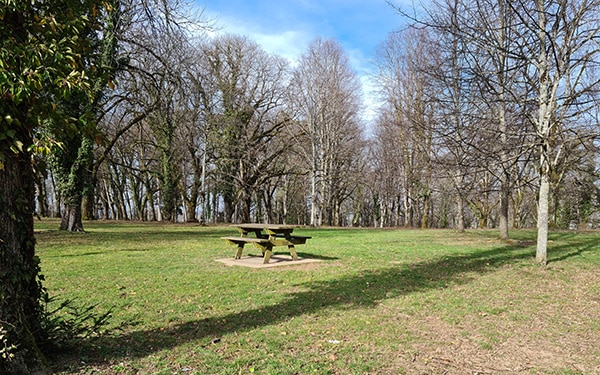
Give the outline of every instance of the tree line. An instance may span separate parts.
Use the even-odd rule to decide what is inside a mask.
[[[366,139],[362,133],[360,83],[340,45],[334,40],[314,40],[294,69],[284,58],[267,53],[256,43],[243,36],[225,35],[208,38],[198,31],[198,22],[176,23],[164,14],[162,20],[120,16],[117,48],[110,53],[115,67],[114,79],[96,103],[96,127],[89,134],[67,135],[50,155],[37,180],[37,207],[39,216],[62,216],[63,229],[80,230],[82,218],[99,219],[222,222],[261,221],[340,225],[347,222],[347,204],[358,187],[357,176],[364,172]]]
[[[375,81],[382,104],[373,124],[366,124],[362,113],[361,83],[338,41],[317,39],[310,44],[295,64],[264,51],[258,44],[244,36],[222,35],[210,38],[197,30],[211,26],[182,16],[176,21],[167,14],[184,11],[180,6],[164,10],[162,17],[120,16],[117,33],[118,47],[108,53],[116,65],[113,86],[103,92],[97,103],[95,134],[87,134],[74,146],[64,146],[74,138],[63,138],[57,152],[72,151],[62,159],[71,170],[61,171],[56,162],[48,162],[48,173],[37,179],[38,213],[42,216],[62,216],[65,229],[82,229],[81,218],[102,219],[222,222],[260,221],[321,225],[437,227],[499,227],[502,238],[508,238],[508,227],[529,227],[538,224],[539,203],[547,201],[547,220],[552,226],[565,227],[571,222],[589,223],[598,205],[596,154],[596,38],[596,2],[556,1],[549,5],[534,2],[468,1],[432,2],[426,16],[404,30],[391,32],[377,52]]]
[[[548,227],[567,227],[570,222],[593,225],[599,207],[598,170],[598,20],[600,0],[433,0],[418,14],[389,3],[413,24],[390,34],[377,51],[375,79],[380,106],[372,124],[364,121],[361,83],[339,41],[315,39],[294,63],[269,53],[247,37],[229,34],[210,37],[211,23],[181,0],[3,0],[0,4],[1,59],[0,178],[0,373],[48,373],[42,350],[48,339],[42,323],[41,298],[46,294],[34,251],[33,216],[61,216],[61,230],[83,231],[83,219],[186,221],[209,223],[253,221],[315,225],[442,228],[499,228],[500,238],[508,239],[510,228],[538,226],[537,261],[545,264]]]

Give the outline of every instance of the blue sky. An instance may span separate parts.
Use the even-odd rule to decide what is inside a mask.
[[[372,109],[373,103],[369,103],[371,86],[368,78],[374,68],[372,63],[376,49],[385,39],[388,33],[400,29],[404,21],[393,8],[384,0],[207,0],[197,0],[197,4],[204,9],[203,17],[214,20],[221,33],[229,33],[246,36],[260,45],[268,52],[275,53],[288,59],[293,63],[307,48],[310,42],[318,37],[325,39],[333,38],[341,44],[350,60],[352,67],[362,80],[367,104]],[[405,5],[410,6],[410,0],[406,0]],[[396,4],[402,3],[396,0]]]

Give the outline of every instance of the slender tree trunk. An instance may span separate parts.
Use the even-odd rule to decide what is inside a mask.
[[[313,171],[311,178],[311,204],[310,221],[310,225],[313,226],[318,226],[317,217],[317,178],[316,174],[317,175],[316,171]]]
[[[500,136],[501,142],[500,160],[502,171],[501,177],[500,196],[499,227],[499,236],[501,240],[509,240],[509,207],[510,185],[510,176],[507,170],[509,161],[508,151],[507,150],[508,146],[507,131],[506,116],[503,87],[502,86],[500,96],[500,108],[498,117],[501,134]]]
[[[463,232],[465,231],[464,218],[464,202],[460,194],[457,194],[456,197],[457,211],[456,228],[459,232]]]
[[[499,235],[500,239],[507,240],[509,239],[509,222],[508,218],[509,206],[509,194],[510,196],[508,176],[503,172],[503,176],[500,189],[500,203],[499,226]]]
[[[426,230],[429,226],[429,214],[431,203],[431,197],[430,193],[427,193],[423,198],[423,210],[421,224],[421,228]]]
[[[34,176],[29,153],[24,151],[17,154],[9,151],[5,155],[0,173],[0,329],[8,332],[6,336],[9,345],[15,344],[17,348],[13,350],[14,358],[8,362],[0,357],[0,373],[9,375],[16,374],[50,374],[46,362],[36,343],[42,333],[40,326],[41,311],[39,300],[42,292],[39,277],[39,261],[35,255],[35,242],[33,228],[34,199]]]
[[[171,152],[170,149],[165,149],[160,152],[164,153],[161,157],[162,171],[160,178],[162,195],[162,200],[161,213],[164,220],[170,222],[176,222],[177,218],[177,182],[174,177]]]
[[[209,219],[207,212],[208,203],[207,196],[206,172],[207,158],[207,153],[205,149],[202,156],[201,175],[201,189],[200,187],[201,193],[200,195],[201,199],[201,204],[200,202],[202,208],[200,222],[204,224],[208,223]]]
[[[89,183],[85,190],[84,188],[83,204],[83,208],[82,219],[87,220],[96,220],[96,195],[97,175],[94,173],[92,173],[94,161],[93,150],[89,159],[87,168],[86,173],[89,179]]]
[[[289,182],[287,176],[284,176],[284,185],[283,189],[282,206],[283,213],[282,218],[282,224],[287,224],[288,210],[288,196]]]
[[[226,223],[231,223],[234,215],[233,199],[229,197],[224,195],[223,198],[224,221]]]
[[[499,103],[498,116],[501,146],[500,155],[500,160],[502,171],[500,194],[499,233],[500,239],[509,240],[509,224],[508,217],[509,213],[510,177],[507,172],[509,163],[508,146],[508,138],[507,134],[508,130],[506,118],[506,102],[505,93],[507,82],[506,76],[508,67],[507,47],[510,42],[507,37],[507,32],[508,22],[506,18],[506,5],[504,0],[498,1],[499,11],[499,20],[500,24],[498,28],[499,36],[499,42],[503,48],[501,48],[498,54],[498,69],[497,74],[498,94]]]
[[[405,215],[404,216],[404,227],[408,227],[412,225],[412,207],[410,199],[410,192],[408,188],[405,188],[405,190],[403,198],[403,203]],[[405,183],[407,183],[406,180]]]
[[[538,231],[536,253],[536,261],[541,264],[546,264],[547,260],[547,248],[548,226],[550,183],[550,162],[548,159],[549,150],[551,107],[548,105],[550,93],[549,87],[550,83],[548,58],[546,48],[546,12],[544,0],[536,0],[535,2],[538,14],[538,38],[540,46],[537,64],[539,75],[538,112],[537,125],[537,133],[541,140],[540,157],[540,182],[538,208],[538,220],[537,225]]]
[[[536,261],[541,264],[547,264],[547,249],[548,233],[549,205],[550,183],[549,175],[542,174],[540,183],[539,194],[538,219],[537,228],[538,229],[537,234]]]
[[[146,184],[146,191],[147,203],[149,207],[149,216],[150,214],[149,221],[150,221],[154,222],[158,220],[156,206],[154,198],[154,194],[152,192],[151,187],[151,183],[149,179],[147,179]]]
[[[95,208],[96,204],[95,199],[95,188],[91,188],[86,191],[82,204],[83,208],[82,219],[85,220],[96,220],[96,215]]]
[[[37,193],[36,195],[38,207],[38,211],[37,212],[40,217],[49,217],[48,193],[47,191],[45,177],[43,176],[37,179]]]

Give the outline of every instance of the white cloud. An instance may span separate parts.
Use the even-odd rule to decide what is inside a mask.
[[[222,33],[227,33],[244,36],[260,45],[266,52],[277,55],[286,59],[293,65],[296,63],[298,58],[306,49],[311,40],[315,37],[308,31],[300,29],[288,30],[269,30],[256,24],[247,22],[239,19],[214,15],[216,20],[217,30],[210,33],[211,36]]]
[[[296,64],[297,60],[306,49],[313,37],[305,33],[297,31],[286,31],[279,34],[256,34],[250,37],[258,43],[267,52],[276,54],[287,59],[292,65]]]

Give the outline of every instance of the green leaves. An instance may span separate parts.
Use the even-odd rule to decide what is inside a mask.
[[[100,24],[94,17],[100,17],[104,3],[100,0],[93,0],[82,2],[75,0],[25,1],[1,0],[0,5],[0,87],[0,160],[4,160],[3,155],[8,152],[20,152],[31,149],[31,134],[47,124],[51,124],[55,127],[72,134],[78,132],[78,120],[72,121],[65,112],[57,109],[60,101],[77,95],[77,100],[91,103],[94,95],[91,88],[90,79],[85,70],[86,65],[84,55],[90,53],[90,30],[97,30]]]

